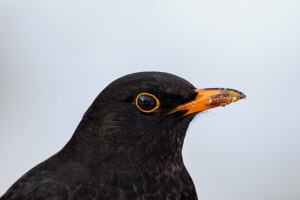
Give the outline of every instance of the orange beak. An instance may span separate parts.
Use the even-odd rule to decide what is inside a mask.
[[[221,106],[225,106],[233,102],[235,102],[246,97],[244,94],[236,90],[231,89],[227,88],[207,88],[205,89],[196,89],[195,92],[197,92],[197,96],[196,96],[195,100],[192,101],[179,106],[170,112],[169,114],[172,113],[179,111],[188,111],[183,116],[198,112],[217,107]]]

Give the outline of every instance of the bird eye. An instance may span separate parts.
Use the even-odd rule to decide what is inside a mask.
[[[147,93],[142,93],[138,95],[136,99],[136,106],[143,112],[149,113],[155,111],[159,106],[159,101],[154,95]]]

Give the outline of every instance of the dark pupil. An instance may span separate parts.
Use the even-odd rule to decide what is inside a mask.
[[[155,109],[156,103],[156,102],[154,98],[150,96],[146,95],[141,95],[140,97],[139,95],[138,102],[138,106],[142,109],[148,111],[153,109],[154,107]]]

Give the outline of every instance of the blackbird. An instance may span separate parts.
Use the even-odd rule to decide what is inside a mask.
[[[197,199],[195,187],[191,178],[183,163],[182,154],[182,149],[186,132],[191,121],[197,113],[212,108],[229,104],[245,97],[243,93],[233,89],[219,88],[197,89],[187,81],[177,76],[168,73],[158,72],[141,72],[127,75],[115,80],[104,89],[97,97],[85,113],[82,119],[70,140],[59,152],[30,170],[11,186],[8,190],[0,199],[5,200],[102,200],[110,199],[115,200],[177,200],[182,199],[193,200]]]

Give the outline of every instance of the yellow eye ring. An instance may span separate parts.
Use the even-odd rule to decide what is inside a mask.
[[[138,109],[146,113],[150,113],[154,111],[159,108],[160,103],[157,97],[151,94],[147,93],[140,93],[136,98],[135,103]]]

